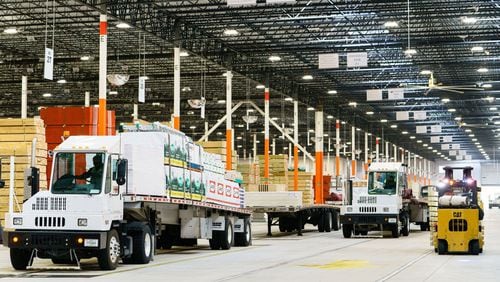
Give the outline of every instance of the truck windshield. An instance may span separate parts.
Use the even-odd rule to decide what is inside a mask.
[[[52,178],[52,185],[51,189],[52,193],[61,194],[99,194],[101,191],[104,168],[104,153],[57,153],[53,161],[54,171]]]
[[[375,194],[392,195],[396,193],[397,181],[397,172],[370,172],[368,182],[368,194]]]

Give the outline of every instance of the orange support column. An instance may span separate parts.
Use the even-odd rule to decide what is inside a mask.
[[[99,47],[99,100],[98,123],[98,135],[107,135],[107,105],[106,100],[107,96],[106,91],[107,85],[106,81],[107,71],[107,16],[101,13],[100,17],[99,36],[100,34]]]
[[[323,112],[320,108],[315,114],[315,138],[316,142],[315,147],[315,202],[317,204],[321,204],[324,202],[323,191]]]
[[[265,130],[264,151],[264,173],[265,183],[268,184],[269,182],[269,146],[270,148],[269,139],[269,103],[270,97],[269,88],[266,87],[265,90]]]
[[[294,155],[294,191],[298,191],[298,168],[299,164],[298,143],[298,102],[295,98],[294,105]]]
[[[335,166],[336,176],[337,178],[340,177],[340,172],[341,174],[340,167],[340,121],[338,120],[336,120],[336,147]]]
[[[181,62],[180,57],[180,48],[178,47],[174,47],[174,106],[173,119],[174,127],[176,130],[180,130],[180,66]]]
[[[368,156],[369,152],[368,143],[368,134],[369,133],[365,132],[365,137],[364,142],[365,140],[365,145],[364,164],[364,179],[367,180],[368,174],[368,168],[369,162]]]
[[[352,126],[352,141],[351,139],[352,144],[351,149],[352,147],[351,158],[351,178],[352,178],[356,177],[357,171],[356,155],[355,138],[355,134],[356,130],[354,126]]]
[[[232,170],[232,153],[233,151],[232,146],[233,142],[232,131],[232,113],[231,115],[232,107],[232,76],[233,76],[231,71],[227,71],[226,76],[226,112],[227,116],[226,121],[226,170]]]

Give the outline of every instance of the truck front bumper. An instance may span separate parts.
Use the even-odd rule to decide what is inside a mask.
[[[341,223],[344,224],[397,224],[400,217],[396,214],[346,214],[341,216]]]
[[[72,231],[49,231],[27,230],[17,230],[13,231],[3,231],[3,245],[10,248],[31,249],[71,249],[94,250],[103,249],[106,247],[107,237],[107,232],[103,231],[88,231],[84,232]]]

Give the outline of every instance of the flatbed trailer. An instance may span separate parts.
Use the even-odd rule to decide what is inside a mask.
[[[272,236],[271,226],[279,226],[280,232],[290,232],[297,231],[297,236],[302,236],[302,231],[306,223],[312,224],[318,227],[318,232],[331,232],[331,230],[338,231],[340,228],[340,202],[337,204],[320,204],[300,206],[259,206],[247,207],[254,213],[267,213],[267,236]]]

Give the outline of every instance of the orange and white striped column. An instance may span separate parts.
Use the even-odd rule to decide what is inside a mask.
[[[368,174],[369,159],[368,156],[369,152],[368,143],[368,134],[369,133],[365,132],[365,142],[364,151],[365,149],[364,158],[364,178],[366,181]]]
[[[298,137],[299,139],[298,130],[298,102],[295,98],[294,103],[294,146],[293,150],[294,168],[294,191],[298,191],[298,171],[299,164],[298,143]]]
[[[380,138],[376,137],[376,162],[379,162],[380,148],[379,148],[380,146],[379,141],[380,143]]]
[[[106,103],[107,96],[106,92],[107,88],[107,48],[107,17],[104,13],[100,15],[99,36],[100,37],[99,44],[99,99],[98,122],[98,135],[106,135],[107,131],[107,101]]]
[[[265,114],[264,121],[265,119],[264,126],[265,124],[264,132],[265,130],[264,143],[264,172],[265,184],[269,184],[269,149],[270,145],[269,138],[269,107],[270,97],[269,88],[267,87],[266,86],[264,95],[265,101]]]
[[[174,47],[174,105],[173,120],[173,124],[175,129],[180,130],[180,66],[181,62],[180,55],[180,47]]]
[[[233,153],[232,144],[233,144],[232,117],[231,110],[232,112],[232,77],[233,77],[232,73],[229,69],[226,73],[226,116],[227,114],[226,123],[226,170],[232,170],[232,151]]]
[[[337,180],[341,173],[340,166],[340,122],[337,118],[336,123],[336,143],[335,147],[336,147],[335,165],[335,169]]]
[[[351,178],[355,178],[357,173],[356,153],[355,138],[356,129],[353,125],[351,128],[352,133],[351,137],[353,138],[351,140],[352,144],[351,149],[352,147],[351,154]]]
[[[315,187],[315,204],[323,204],[323,146],[324,148],[323,139],[323,111],[319,109],[315,113],[315,141],[316,139],[315,148],[315,182],[316,180]]]

